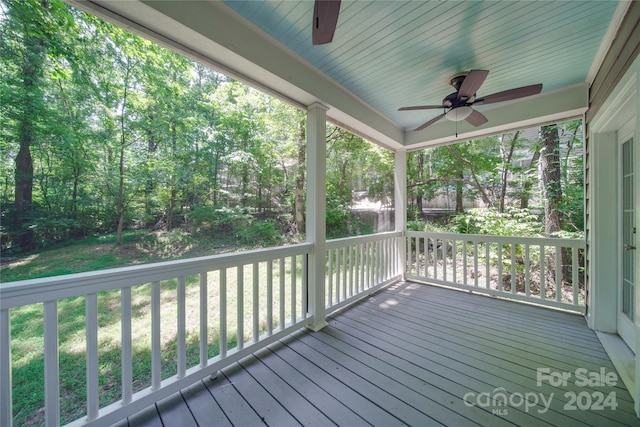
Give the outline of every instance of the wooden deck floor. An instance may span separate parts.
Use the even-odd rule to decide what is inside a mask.
[[[319,332],[300,332],[228,368],[215,380],[206,379],[124,421],[119,425],[140,426],[290,426],[297,425],[320,426],[400,425],[423,426],[439,425],[454,426],[640,426],[640,421],[634,416],[632,399],[619,379],[614,387],[602,385],[581,386],[579,367],[591,374],[603,370],[618,375],[593,331],[588,329],[582,317],[559,312],[426,285],[400,283],[382,291],[362,302],[331,317],[328,327]],[[537,382],[539,369],[548,368],[550,373],[570,373],[565,385],[551,386],[548,381]],[[506,406],[493,405],[493,398],[504,390],[509,399]],[[607,401],[600,397],[614,396]]]

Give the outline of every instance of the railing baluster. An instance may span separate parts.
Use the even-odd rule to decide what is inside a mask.
[[[200,272],[199,304],[199,321],[200,319],[199,335],[200,367],[203,368],[207,366],[208,356],[208,287],[207,272]]]
[[[361,292],[365,290],[365,277],[364,273],[365,259],[365,245],[360,243],[359,248],[359,270],[358,268],[359,276],[359,282],[360,290]]]
[[[186,280],[184,276],[178,277],[177,296],[177,376],[179,378],[183,378],[186,373]]]
[[[407,271],[407,275],[412,273],[412,266],[413,260],[412,262],[413,257],[412,244],[413,238],[409,236],[406,240],[407,245],[406,243],[407,258],[405,267]]]
[[[11,355],[11,330],[10,313],[8,309],[2,309],[0,312],[0,348],[4,349],[0,353],[0,378],[3,378],[0,382],[0,425],[11,427],[13,416],[12,407],[13,400],[12,397],[12,378]]]
[[[267,325],[267,335],[271,336],[273,332],[273,260],[269,259],[267,262]]]
[[[374,282],[377,286],[377,284],[381,283],[382,268],[381,263],[382,265],[381,248],[381,242],[376,240],[375,244],[376,248],[375,255],[376,253],[375,263],[376,267],[375,274],[375,280]]]
[[[87,416],[88,420],[94,420],[98,417],[99,407],[99,389],[98,374],[99,370],[98,359],[98,306],[96,293],[87,294],[85,301],[86,331],[86,370]]]
[[[359,282],[360,274],[360,248],[358,244],[357,244],[353,246],[354,250],[354,290],[356,294],[360,293],[360,280]]]
[[[227,355],[227,269],[222,267],[219,271],[219,296],[220,314],[219,351],[220,358],[225,358]]]
[[[281,257],[279,260],[279,312],[279,316],[280,330],[284,330],[286,322],[285,315],[285,277],[286,273],[285,264],[285,258]]]
[[[433,239],[432,254],[433,252],[433,277],[438,280],[438,246],[439,240],[437,239]]]
[[[526,296],[530,296],[530,248],[529,244],[525,244],[525,256],[524,254],[525,260],[524,258],[525,266],[524,268],[525,272],[525,292]]]
[[[353,245],[348,246],[349,255],[348,259],[349,267],[349,296],[353,296],[354,294],[354,249]]]
[[[301,256],[302,265],[301,290],[301,314],[303,319],[306,319],[308,316],[308,265],[309,260],[308,256]]]
[[[237,320],[236,318],[237,326],[237,349],[241,351],[244,347],[244,266],[245,265],[241,264],[237,266],[236,284],[237,296]]]
[[[367,242],[365,245],[366,249],[365,256],[367,260],[367,266],[366,275],[365,275],[367,283],[367,287],[369,288],[374,285],[371,281],[371,242]],[[409,267],[411,267],[411,264],[409,264]]]
[[[393,276],[398,276],[399,274],[399,264],[400,250],[401,248],[398,237],[392,239],[392,249],[393,271]]]
[[[572,300],[573,305],[578,305],[579,303],[579,251],[578,247],[572,247],[572,280],[573,302]]]
[[[487,241],[485,241],[485,265],[486,273],[485,271],[486,277],[486,289],[490,289],[491,288],[490,281],[491,276],[490,275],[490,243],[487,239]]]
[[[517,293],[517,289],[516,264],[516,249],[515,244],[512,243],[511,246],[511,291],[513,294]]]
[[[415,275],[421,276],[421,271],[423,271],[422,277],[428,278],[428,236],[421,239],[418,236],[416,239],[416,249],[419,253],[421,245],[421,242],[423,242],[422,246],[423,252],[423,266],[424,266],[423,270],[418,270]]]
[[[252,291],[253,303],[252,309],[253,333],[252,342],[257,343],[259,339],[259,263],[254,261],[253,266],[253,287]]]
[[[447,252],[448,241],[443,239],[441,249],[442,247],[442,266],[443,280],[447,281],[447,264],[448,250]]]
[[[161,323],[160,300],[160,281],[156,281],[152,283],[151,296],[151,326],[152,338],[151,349],[152,363],[151,367],[152,373],[152,391],[155,391],[159,389],[161,385],[161,331],[160,327]]]
[[[297,293],[297,286],[296,288],[297,282],[297,258],[295,255],[291,257],[291,318],[291,322],[293,325],[296,321],[297,316],[296,315]]]
[[[473,250],[474,256],[474,286],[477,287],[479,286],[478,271],[478,257],[479,259],[478,250],[478,242],[474,240],[474,252]]]
[[[333,301],[334,271],[333,261],[334,257],[334,250],[327,250],[328,258],[328,286],[327,291],[326,302],[325,306],[329,306],[333,305]]]
[[[468,278],[467,251],[467,241],[463,239],[463,246],[462,250],[463,258],[463,284],[466,285],[468,284]]]
[[[540,245],[540,266],[539,271],[540,269],[540,296],[542,300],[546,299],[546,285],[545,268],[546,258],[545,253],[545,249],[544,245]]]
[[[454,283],[457,283],[457,240],[453,240],[452,243],[452,269],[453,279],[452,279]]]
[[[59,358],[58,335],[58,304],[56,300],[44,302],[44,355],[45,409],[45,426],[56,426],[60,424],[59,385]]]
[[[562,263],[562,248],[559,246],[555,246],[555,264],[556,272],[555,270],[556,297],[556,301],[562,301],[562,272],[563,268]]]
[[[386,281],[387,277],[387,253],[386,249],[387,249],[385,240],[381,240],[383,241],[380,241],[380,248],[381,252],[380,257],[381,275],[381,279],[380,282]]]
[[[121,289],[121,343],[122,397],[123,404],[127,404],[131,402],[133,394],[133,370],[132,363],[133,359],[132,350],[132,314],[131,291],[131,287],[125,287]]]
[[[347,275],[348,271],[347,262],[347,248],[343,246],[342,251],[342,300],[346,299],[347,297]]]
[[[498,243],[497,245],[498,267],[498,282],[497,287],[498,291],[502,292],[503,290],[503,269],[502,248],[502,244]]]
[[[336,272],[335,277],[336,275],[335,283],[336,281],[335,288],[335,301],[337,302],[341,301],[341,265],[341,249],[337,247],[336,252]]]

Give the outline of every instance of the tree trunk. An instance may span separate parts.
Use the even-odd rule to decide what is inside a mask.
[[[465,158],[452,146],[447,146],[448,151],[456,158],[463,163],[468,166],[472,179],[472,185],[478,190],[481,195],[483,201],[487,207],[491,207],[493,205],[489,197],[485,188],[481,184],[474,167],[473,162]]]
[[[522,190],[520,197],[520,208],[525,209],[529,208],[529,202],[534,181],[529,175],[524,177]],[[540,151],[538,148],[533,154],[531,161],[527,170],[522,173],[527,174],[531,171],[536,168],[540,157]]]
[[[122,105],[120,115],[120,131],[119,154],[119,165],[118,170],[119,174],[117,198],[117,213],[118,221],[117,228],[116,245],[120,246],[123,242],[123,234],[125,211],[125,183],[124,179],[125,167],[124,163],[125,159],[126,133],[126,112],[128,92],[128,84],[132,65],[128,62],[126,65],[125,75],[123,85],[123,90]]]
[[[125,152],[124,141],[124,131],[122,137],[122,141],[120,149],[119,162],[119,182],[118,186],[117,207],[118,222],[117,227],[117,236],[116,245],[122,245],[123,241],[124,213],[124,156]]]
[[[10,13],[15,14],[19,20],[28,19],[30,22],[23,22],[25,29],[33,26],[38,27],[33,31],[26,31],[24,35],[24,50],[22,54],[22,111],[19,117],[18,129],[19,141],[19,149],[15,161],[15,194],[14,205],[16,212],[14,225],[19,234],[16,244],[21,250],[32,250],[35,246],[33,230],[29,227],[23,228],[32,215],[33,203],[33,162],[31,154],[31,145],[34,139],[34,133],[37,127],[39,104],[41,100],[40,81],[42,76],[48,48],[48,40],[44,35],[47,31],[39,27],[46,25],[42,20],[26,18],[22,8],[28,6],[20,5],[20,2],[9,2]],[[42,1],[41,6],[45,15],[49,12],[50,6],[49,1]]]
[[[297,232],[301,233],[305,231],[305,216],[304,193],[306,158],[306,132],[304,120],[300,120],[299,125],[298,154],[298,164],[296,174],[295,203],[294,201],[294,215]]]
[[[420,182],[424,180],[424,152],[419,152],[417,155],[417,164],[418,162],[417,171],[418,181]],[[416,195],[416,204],[419,215],[421,216],[423,211],[423,198],[420,190],[419,189]]]
[[[457,178],[459,180],[455,182],[456,188],[456,209],[455,207],[456,214],[464,213],[464,207],[463,203],[464,199],[463,192],[463,185],[464,177],[463,170],[461,169],[457,171]]]
[[[560,151],[558,130],[556,125],[550,125],[541,127],[542,143],[542,159],[541,157],[543,183],[545,194],[545,233],[546,237],[553,237],[553,235],[562,229],[563,216],[561,208],[562,198],[562,187],[561,182],[562,178],[560,156]],[[552,275],[557,268],[561,268],[561,284],[569,277],[569,255],[567,249],[561,250],[561,266],[554,265],[554,261],[550,256],[547,260],[548,267],[547,270]]]
[[[562,198],[561,175],[559,148],[559,142],[557,126],[553,125],[541,127],[542,139],[542,175],[545,198],[545,235],[550,238],[553,233],[560,231],[562,226],[562,217],[561,206]]]
[[[504,212],[505,206],[507,187],[508,182],[507,181],[513,155],[518,137],[519,137],[520,131],[516,131],[513,135],[508,147],[505,147],[505,142],[501,138],[500,150],[501,148],[502,160],[501,183],[499,206],[499,212],[502,213]]]

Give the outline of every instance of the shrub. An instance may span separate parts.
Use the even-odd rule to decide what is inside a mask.
[[[251,220],[244,222],[242,222],[236,230],[236,233],[243,243],[248,244],[271,246],[275,245],[281,242],[282,236],[277,222],[272,219],[268,219],[264,220]]]
[[[510,207],[505,212],[501,213],[494,208],[482,208],[470,209],[467,213],[455,216],[452,221],[456,228],[457,232],[465,234],[480,234],[510,236],[540,236],[543,232],[544,221],[540,215],[531,213],[529,210]]]

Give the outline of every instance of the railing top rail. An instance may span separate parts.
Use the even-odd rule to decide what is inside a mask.
[[[165,280],[258,262],[262,262],[290,256],[310,253],[313,246],[310,242],[292,245],[233,253],[170,261],[102,270],[58,276],[10,282],[0,284],[0,309],[3,309],[105,291],[146,283]]]
[[[326,241],[326,249],[329,250],[335,249],[341,247],[357,244],[370,242],[382,240],[395,237],[401,237],[403,232],[395,231],[393,232],[388,232],[359,236],[350,237],[330,240]]]
[[[491,243],[514,244],[542,245],[547,246],[558,246],[582,249],[586,247],[586,243],[584,239],[553,238],[539,237],[503,236],[454,233],[431,232],[409,231],[405,234],[409,237],[423,237],[438,238],[448,240],[459,240],[482,243],[491,242]]]

